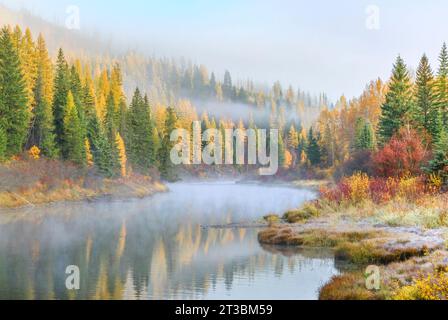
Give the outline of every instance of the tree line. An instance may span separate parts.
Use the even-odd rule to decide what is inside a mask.
[[[163,132],[158,133],[154,125],[148,99],[137,89],[128,107],[122,85],[121,69],[117,63],[99,79],[92,79],[89,69],[83,69],[79,63],[69,64],[61,48],[58,53],[56,64],[53,64],[47,50],[44,38],[40,35],[35,43],[28,28],[23,34],[20,28],[4,27],[0,32],[0,160],[5,161],[33,147],[37,147],[43,156],[53,159],[63,159],[84,167],[95,165],[104,176],[112,177],[127,174],[127,168],[143,171],[158,166],[163,172],[169,144],[160,143],[175,125],[175,114],[172,108],[168,108],[167,126]],[[100,98],[105,94],[106,98],[105,107],[101,107]]]
[[[19,28],[4,27],[0,33],[0,157],[3,162],[35,147],[46,158],[70,161],[82,167],[96,167],[100,173],[108,177],[115,177],[128,174],[132,171],[145,172],[156,167],[165,178],[172,176],[173,170],[169,156],[173,143],[169,139],[170,133],[176,128],[191,129],[193,121],[201,121],[203,129],[214,128],[256,128],[260,126],[252,118],[236,121],[224,118],[216,118],[205,112],[199,115],[189,100],[181,99],[172,107],[168,107],[156,101],[150,105],[150,98],[136,88],[128,105],[123,84],[122,70],[118,63],[113,63],[99,72],[92,72],[89,64],[82,64],[79,59],[69,63],[63,49],[59,49],[55,64],[51,59],[42,34],[35,42],[29,29],[24,32]],[[299,101],[291,89],[284,95],[280,85],[276,84],[273,89],[275,102],[269,107],[270,113],[269,126],[281,129],[280,152],[281,165],[288,161],[289,157],[286,153],[286,126],[301,131],[301,124],[295,120],[287,119],[286,114],[287,101],[294,103]],[[233,85],[230,74],[226,71],[223,98],[237,87]],[[212,72],[210,80],[212,84],[214,76]]]
[[[376,159],[385,158],[387,152],[395,149],[396,153],[389,153],[389,157],[393,154],[397,157],[399,149],[406,153],[406,149],[415,151],[413,160],[419,162],[412,165],[402,159],[396,159],[397,166],[401,166],[400,172],[406,172],[406,165],[417,167],[425,173],[435,175],[444,182],[448,182],[448,128],[448,58],[447,45],[443,44],[438,60],[440,65],[435,73],[431,67],[427,55],[422,56],[415,74],[411,73],[402,57],[398,56],[393,66],[392,75],[386,84],[380,80],[372,81],[360,97],[349,101],[342,96],[334,108],[327,108],[321,112],[318,120],[313,127],[318,141],[316,147],[309,149],[307,162],[318,167],[336,171],[349,163],[349,174],[355,170],[367,171],[372,164],[369,160],[371,155],[377,154]],[[416,150],[422,150],[421,156]],[[416,143],[420,146],[415,149]]]

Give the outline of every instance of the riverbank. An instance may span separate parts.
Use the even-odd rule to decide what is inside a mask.
[[[333,248],[337,263],[350,263],[354,270],[335,277],[320,290],[320,299],[391,299],[398,296],[403,287],[412,286],[416,280],[430,276],[435,276],[438,271],[448,267],[448,253],[446,246],[448,232],[447,228],[429,229],[414,227],[393,227],[381,225],[374,225],[368,221],[342,221],[337,223],[333,219],[326,217],[313,219],[303,224],[278,224],[261,231],[258,236],[259,242],[264,245],[279,245],[288,247],[321,248]],[[381,273],[382,289],[378,291],[370,291],[366,289],[364,271],[365,267],[372,264],[380,266]]]
[[[31,161],[17,161],[9,165],[1,165],[0,170],[0,209],[11,209],[62,202],[85,201],[92,201],[109,197],[116,199],[139,198],[147,197],[157,193],[167,191],[167,187],[157,178],[143,175],[132,174],[124,178],[114,179],[108,179],[101,176],[89,169],[83,169],[66,163],[46,159]]]
[[[419,192],[416,180],[404,180],[398,188],[383,201],[373,201],[373,192],[362,194],[369,187],[362,189],[363,181],[358,181],[358,187],[347,188],[346,198],[340,198],[334,189],[321,190],[320,199],[305,204],[299,209],[287,212],[283,217],[269,218],[272,226],[259,232],[258,238],[261,245],[277,245],[294,248],[305,247],[318,247],[331,248],[335,254],[336,263],[348,263],[353,267],[333,278],[321,288],[319,298],[324,300],[331,299],[448,299],[448,232],[447,215],[448,197],[447,193]],[[381,290],[373,291],[367,289],[365,270],[368,265],[380,265]],[[390,179],[389,186],[394,183]]]

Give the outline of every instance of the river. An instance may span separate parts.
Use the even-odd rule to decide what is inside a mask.
[[[312,191],[276,186],[237,184],[233,182],[213,183],[178,183],[169,185],[170,191],[147,199],[123,201],[103,201],[92,203],[67,203],[0,213],[0,299],[317,299],[319,287],[337,273],[332,253],[324,250],[286,250],[280,247],[261,247],[257,240],[257,228],[209,228],[204,226],[252,222],[269,213],[282,213],[316,196]],[[71,265],[80,268],[79,290],[67,290],[66,285],[66,268]]]

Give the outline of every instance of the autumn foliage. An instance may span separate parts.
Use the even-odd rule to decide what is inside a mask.
[[[373,156],[373,165],[375,173],[379,176],[384,177],[404,177],[410,175],[418,175],[422,173],[421,168],[425,159],[427,158],[427,151],[416,131],[408,128],[402,128],[388,143]]]
[[[416,177],[409,176],[384,178],[380,177],[370,177],[364,173],[357,173],[352,176],[343,178],[339,183],[332,187],[327,187],[321,188],[321,198],[328,201],[331,204],[341,205],[342,204],[349,204],[356,205],[368,201],[375,203],[383,203],[398,198],[413,201],[417,199],[423,194],[431,192],[430,188],[425,183],[425,178],[420,176]]]

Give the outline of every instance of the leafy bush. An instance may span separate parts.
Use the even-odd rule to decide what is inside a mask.
[[[402,128],[386,145],[373,156],[373,168],[377,175],[384,177],[402,177],[412,175],[420,175],[422,172],[421,168],[428,155],[420,137],[418,135],[414,130],[406,128]]]
[[[321,197],[331,203],[338,204],[349,204],[356,205],[365,201],[371,201],[375,203],[382,203],[395,198],[405,199],[410,201],[414,201],[430,190],[425,184],[425,179],[422,177],[410,177],[404,176],[400,178],[370,178],[364,173],[356,173],[354,176],[343,178],[337,185],[331,188],[325,187],[321,188]]]
[[[291,210],[285,213],[283,217],[283,219],[290,223],[295,223],[304,221],[311,218],[319,216],[320,212],[318,208],[313,204],[309,203],[307,203],[300,209],[295,210]]]
[[[393,299],[398,300],[448,300],[448,269],[438,271],[434,274],[423,277],[418,278],[412,285],[402,287],[394,294]]]
[[[274,224],[280,222],[280,217],[278,215],[274,214],[270,214],[263,217],[263,219],[269,224]]]

